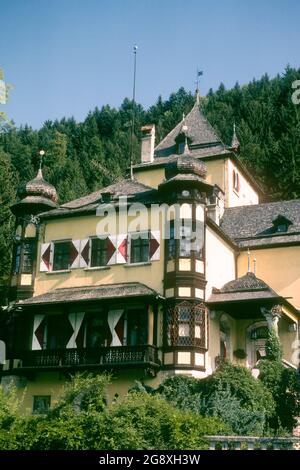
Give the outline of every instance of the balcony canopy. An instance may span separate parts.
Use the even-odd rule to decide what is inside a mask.
[[[144,297],[159,299],[157,298],[163,298],[158,292],[139,282],[135,283],[131,282],[129,283],[124,283],[95,286],[89,286],[66,288],[61,288],[55,289],[44,294],[32,297],[25,300],[19,301],[17,305],[21,307],[57,304],[63,304],[71,302],[97,301],[102,300],[125,298]]]

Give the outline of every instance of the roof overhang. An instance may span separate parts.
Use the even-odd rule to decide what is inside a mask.
[[[135,283],[125,283],[95,286],[90,286],[67,288],[63,288],[55,289],[46,293],[26,299],[17,303],[16,306],[23,308],[39,306],[46,306],[62,304],[89,302],[99,301],[114,300],[122,299],[123,300],[133,298],[150,298],[160,300],[164,299],[158,292],[139,282]]]

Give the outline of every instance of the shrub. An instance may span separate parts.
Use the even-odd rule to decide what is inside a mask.
[[[100,449],[104,450],[143,449],[200,449],[208,447],[203,435],[229,432],[227,427],[216,417],[206,417],[196,416],[190,412],[185,412],[175,408],[159,395],[153,396],[143,392],[133,392],[127,395],[123,400],[115,401],[109,405],[105,404],[106,387],[109,381],[107,376],[93,376],[89,374],[75,376],[67,386],[58,404],[45,416],[23,417],[4,434],[0,434],[0,446],[6,449],[59,450]]]
[[[266,352],[267,358],[268,359],[280,362],[282,359],[282,349],[279,338],[274,329],[270,329],[272,330],[268,330],[268,334],[265,347],[266,348]]]
[[[175,408],[158,395],[152,396],[145,393],[138,393],[134,392],[129,394],[122,402],[111,406],[107,419],[105,440],[106,440],[105,448],[117,450],[130,449],[198,449],[207,448],[207,444],[202,437],[207,434],[224,434],[230,429],[217,418],[208,418],[200,416],[190,412],[184,412]]]
[[[300,381],[298,373],[293,369],[284,367],[282,363],[278,361],[265,359],[260,362],[259,366],[260,372],[259,379],[270,392],[275,403],[274,413],[269,420],[269,426],[276,430],[284,428],[291,432],[296,424],[296,418],[300,413]]]

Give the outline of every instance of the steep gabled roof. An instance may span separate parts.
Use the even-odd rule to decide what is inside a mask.
[[[200,107],[196,102],[189,114],[185,117],[184,121],[188,129],[188,134],[191,141],[189,149],[205,147],[217,147],[219,152],[225,149],[225,147],[221,140],[217,135],[214,129],[205,117]],[[157,146],[155,149],[155,156],[158,157],[168,156],[176,153],[176,137],[180,134],[182,127],[182,121],[176,125],[176,126]]]
[[[225,211],[221,221],[221,227],[224,232],[242,248],[261,246],[265,246],[292,243],[300,243],[300,198],[294,200],[282,201],[270,203],[264,203],[256,205],[228,208]],[[283,214],[289,220],[290,224],[287,224],[287,232],[274,232],[271,230],[277,217]]]

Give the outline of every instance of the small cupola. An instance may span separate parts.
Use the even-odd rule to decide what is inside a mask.
[[[10,208],[15,215],[22,212],[25,213],[35,214],[52,209],[57,207],[58,195],[55,187],[49,183],[43,178],[42,167],[42,156],[44,155],[43,151],[40,152],[41,158],[40,166],[35,178],[20,186],[17,193],[18,201]]]

